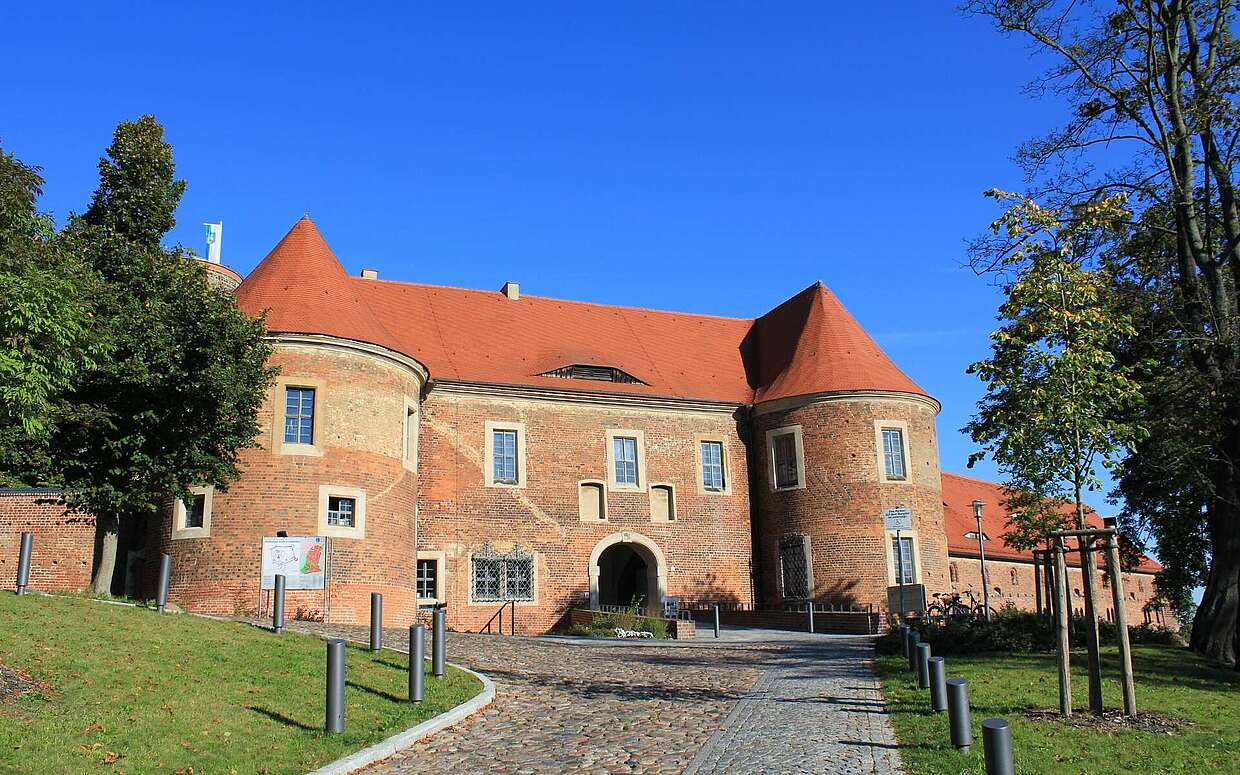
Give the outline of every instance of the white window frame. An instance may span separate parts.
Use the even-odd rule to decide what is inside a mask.
[[[525,488],[527,484],[526,449],[525,423],[512,421],[485,421],[484,426],[484,482],[486,487],[521,489]],[[515,484],[494,480],[494,435],[496,431],[516,432],[516,456],[517,480]]]
[[[701,495],[729,495],[732,491],[732,479],[730,467],[730,457],[727,439],[722,436],[709,434],[699,434],[694,437],[697,464],[696,475],[697,492]],[[716,443],[720,445],[721,451],[721,462],[723,481],[723,489],[709,489],[705,487],[703,446],[707,443]]]
[[[766,432],[766,439],[770,485],[771,491],[791,491],[806,488],[805,465],[805,458],[803,444],[802,428],[799,424],[772,429]],[[784,435],[793,435],[798,481],[796,485],[788,486],[777,486],[777,475],[775,442],[776,438]]]
[[[900,531],[900,538],[911,540],[913,551],[913,562],[914,580],[905,584],[922,584],[923,574],[920,552],[920,543],[918,530],[910,530]],[[895,567],[895,553],[892,545],[897,531],[887,530],[885,534],[884,546],[886,558],[888,585],[893,586],[898,585]]]
[[[353,539],[365,539],[366,513],[366,494],[364,489],[350,486],[324,484],[319,486],[318,535],[338,538]],[[354,526],[350,527],[328,524],[328,505],[330,497],[354,498]]]
[[[652,482],[649,487],[650,507],[651,521],[657,523],[664,523],[668,524],[676,522],[678,518],[677,509],[677,497],[675,487],[673,484],[666,482]],[[666,489],[668,493],[668,515],[666,518],[656,517],[654,512],[655,492],[660,489]]]
[[[904,484],[911,482],[913,474],[909,442],[909,434],[907,422],[903,421],[878,419],[874,423],[874,435],[876,447],[876,456],[878,480],[883,483]],[[885,430],[900,430],[905,476],[902,478],[887,477],[883,434]]]
[[[607,429],[606,434],[606,450],[607,480],[609,489],[620,491],[635,492],[645,492],[648,486],[646,472],[646,459],[645,454],[644,431],[638,430],[616,429]],[[615,438],[630,438],[635,439],[636,458],[636,484],[622,483],[616,479]]]
[[[417,562],[426,561],[432,561],[436,568],[436,596],[428,598],[417,595],[417,603],[422,604],[441,603],[445,601],[447,584],[446,571],[446,553],[442,551],[417,551],[414,572],[415,596],[417,592]]]
[[[404,401],[403,414],[403,434],[401,439],[402,453],[402,463],[405,469],[414,472],[418,471],[418,449],[420,438],[420,406],[416,399],[406,396]]]
[[[325,396],[324,384],[321,379],[291,375],[279,378],[275,385],[273,431],[273,449],[277,454],[322,456],[324,448],[323,431],[324,400]],[[284,430],[286,415],[287,392],[289,388],[313,389],[315,393],[311,444],[284,442]]]
[[[214,487],[192,487],[188,489],[192,495],[200,495],[204,497],[203,518],[202,527],[190,527],[186,526],[187,512],[186,504],[179,498],[174,498],[173,509],[173,525],[172,538],[176,540],[210,537]]]

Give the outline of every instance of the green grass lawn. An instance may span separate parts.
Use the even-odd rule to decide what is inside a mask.
[[[286,633],[280,636],[247,625],[103,603],[82,598],[19,596],[0,592],[0,664],[21,669],[52,687],[46,695],[26,695],[0,706],[0,772],[45,773],[119,772],[131,773],[302,773],[376,742],[465,701],[482,690],[479,680],[452,667],[442,680],[427,677],[425,701],[417,706],[407,703],[407,656],[389,650],[376,655],[350,644],[346,659],[346,733],[332,736],[324,732],[325,643],[320,638]]]
[[[983,718],[1002,717],[1011,723],[1017,773],[1091,774],[1240,772],[1240,676],[1234,671],[1211,668],[1187,650],[1171,647],[1146,646],[1133,648],[1138,711],[1151,711],[1190,722],[1173,734],[1127,730],[1109,733],[1070,727],[1054,721],[1034,721],[1024,718],[1026,709],[1058,707],[1057,669],[1054,654],[948,656],[947,675],[969,680],[975,739],[971,755],[961,756],[949,745],[946,715],[929,711],[927,690],[919,690],[904,657],[882,656],[876,661],[905,765],[911,775],[939,775],[984,772],[980,728]],[[1117,650],[1108,647],[1103,653],[1104,697],[1107,708],[1121,707]],[[1085,653],[1073,653],[1073,685],[1074,711],[1087,707]]]

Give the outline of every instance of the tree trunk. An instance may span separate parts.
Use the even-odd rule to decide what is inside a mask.
[[[1095,592],[1097,568],[1095,555],[1092,549],[1092,541],[1081,538],[1077,538],[1081,549],[1082,592],[1084,599],[1084,612],[1088,665],[1088,693],[1091,712],[1101,715],[1104,711],[1102,694],[1100,651],[1100,639]],[[1078,530],[1087,528],[1084,510],[1082,477],[1077,476],[1074,481],[1074,490],[1077,526]]]
[[[91,591],[97,594],[111,594],[112,583],[115,567],[118,543],[119,523],[115,518],[96,517],[96,525],[94,555],[94,565]]]
[[[1210,569],[1202,600],[1194,620],[1190,645],[1193,650],[1216,662],[1240,668],[1240,555],[1240,484],[1237,480],[1237,468],[1228,460],[1240,460],[1240,432],[1234,428],[1222,445],[1221,463],[1215,476],[1215,491],[1208,518],[1211,547]]]

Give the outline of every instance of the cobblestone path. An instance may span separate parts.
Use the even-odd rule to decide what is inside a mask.
[[[486,673],[497,684],[496,702],[461,724],[443,731],[366,771],[367,775],[419,773],[678,773],[899,773],[899,760],[876,680],[869,669],[870,646],[865,639],[734,630],[717,642],[706,633],[688,642],[625,642],[448,633],[448,660]],[[289,628],[364,640],[367,629],[290,623]],[[407,631],[387,630],[384,646],[407,649]]]

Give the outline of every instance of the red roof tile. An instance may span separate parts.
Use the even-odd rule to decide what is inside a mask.
[[[928,395],[892,363],[832,294],[817,283],[755,321],[559,300],[523,295],[515,301],[499,293],[349,277],[308,218],[302,218],[236,291],[240,307],[252,315],[268,309],[268,329],[279,332],[319,333],[376,343],[417,359],[438,379],[744,403],[823,392],[862,390],[895,391]],[[612,365],[646,384],[595,382],[538,375],[572,364]]]
[[[982,530],[987,538],[985,550],[987,558],[1032,560],[1032,554],[1027,550],[1017,550],[1007,544],[1002,537],[1008,530],[1008,490],[1000,484],[952,473],[942,472],[942,494],[949,553],[978,557],[975,533],[977,528],[972,502],[977,499],[983,502]],[[1138,569],[1148,572],[1157,572],[1162,566],[1144,555]],[[1092,527],[1103,528],[1103,520],[1091,509],[1086,510],[1086,522]],[[1069,564],[1079,565],[1079,554],[1069,553]],[[1072,514],[1075,510],[1071,503],[1063,506],[1065,514]]]

